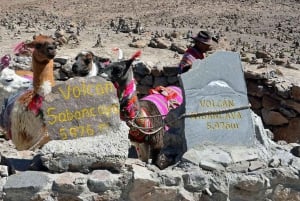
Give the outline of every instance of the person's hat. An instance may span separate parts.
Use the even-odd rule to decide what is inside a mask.
[[[196,36],[192,36],[191,38],[204,44],[209,45],[213,45],[213,40],[211,34],[207,31],[200,31]]]

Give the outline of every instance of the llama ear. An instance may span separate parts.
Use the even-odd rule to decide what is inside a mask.
[[[92,51],[88,51],[88,53],[94,57],[95,55]]]
[[[125,62],[126,68],[129,68],[134,60],[132,59],[127,60],[123,61]]]
[[[87,52],[88,54],[87,53],[86,58],[92,61],[93,60],[95,56],[94,56],[93,52],[89,51]]]
[[[139,57],[140,57],[142,52],[143,51],[139,50],[138,51],[134,53],[130,59],[130,60],[134,60]]]
[[[134,53],[130,59],[125,61],[126,62],[126,66],[127,68],[131,65],[134,60],[141,56],[142,51],[140,50],[138,50],[138,51]]]

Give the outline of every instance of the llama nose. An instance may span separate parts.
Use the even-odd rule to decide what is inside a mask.
[[[48,50],[55,50],[56,49],[56,45],[48,45]]]

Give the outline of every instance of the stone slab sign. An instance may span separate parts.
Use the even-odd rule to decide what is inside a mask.
[[[47,96],[42,108],[47,130],[49,135],[52,140],[57,140],[59,139],[64,140],[106,134],[110,133],[118,128],[120,124],[119,111],[119,105],[114,86],[109,82],[99,77],[85,78],[76,77],[65,82],[57,83],[53,88],[51,94]]]
[[[205,144],[230,145],[243,145],[248,146],[253,145],[255,135],[253,122],[251,116],[250,108],[247,94],[247,90],[241,63],[239,54],[232,52],[218,51],[203,60],[197,60],[193,65],[191,70],[181,75],[180,81],[184,89],[185,99],[185,114],[187,115],[184,120],[185,132],[186,140],[188,149]]]

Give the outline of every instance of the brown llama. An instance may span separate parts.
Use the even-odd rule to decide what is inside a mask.
[[[41,109],[42,103],[46,96],[46,95],[50,93],[54,82],[53,68],[54,64],[53,60],[56,54],[56,49],[55,42],[51,37],[43,35],[37,35],[32,42],[25,44],[26,47],[33,49],[32,54],[33,87],[33,88],[12,96],[8,98],[2,110],[0,117],[1,126],[6,132],[7,137],[12,140],[12,141],[18,150],[32,149],[46,143],[49,139],[45,125]]]
[[[128,60],[113,62],[103,69],[101,76],[112,82],[117,90],[117,95],[119,99],[120,107],[120,118],[127,123],[130,129],[129,134],[129,138],[133,145],[135,146],[139,159],[146,162],[152,157],[152,163],[162,169],[170,165],[170,161],[166,160],[166,156],[161,151],[164,145],[163,140],[164,133],[168,128],[163,124],[163,120],[171,108],[174,109],[182,103],[182,93],[180,88],[175,86],[165,87],[158,87],[151,91],[150,95],[138,100],[136,90],[136,84],[134,78],[132,67],[132,63],[136,58],[140,56],[141,52],[139,51]]]

